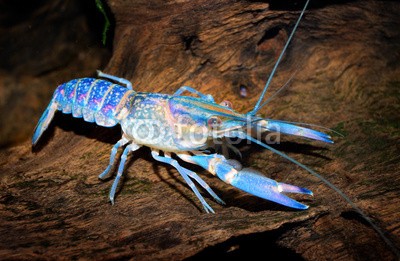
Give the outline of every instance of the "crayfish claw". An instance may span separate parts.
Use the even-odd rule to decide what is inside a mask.
[[[217,176],[233,186],[251,194],[267,200],[269,200],[285,206],[297,209],[306,209],[309,207],[283,194],[283,192],[292,193],[296,193],[313,195],[311,191],[307,189],[283,183],[279,183],[274,180],[267,178],[257,171],[253,169],[243,169],[233,176],[229,177],[230,174],[226,175],[222,173],[217,173]]]
[[[183,155],[178,155],[186,161],[197,164],[201,166],[217,176],[222,180],[227,183],[246,192],[261,198],[272,201],[285,206],[297,209],[306,209],[309,207],[283,194],[284,193],[293,193],[313,195],[312,191],[307,189],[284,183],[280,183],[266,177],[261,173],[253,169],[246,168],[242,169],[240,164],[234,160],[227,160],[222,155],[214,154],[212,155],[197,155],[193,156]]]

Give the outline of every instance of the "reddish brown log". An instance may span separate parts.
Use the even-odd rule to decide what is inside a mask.
[[[319,260],[394,260],[396,256],[371,227],[335,193],[314,177],[278,156],[254,146],[242,145],[243,165],[260,170],[268,176],[277,180],[306,187],[315,193],[314,199],[296,197],[310,206],[308,211],[294,211],[240,192],[195,166],[191,166],[226,202],[227,206],[220,206],[204,193],[207,200],[216,211],[216,215],[204,214],[200,204],[174,168],[152,161],[147,147],[132,155],[127,166],[124,183],[113,207],[108,203],[108,192],[112,181],[101,182],[96,176],[107,166],[110,149],[120,136],[120,128],[105,129],[59,113],[38,147],[32,150],[27,136],[49,100],[53,89],[63,81],[84,76],[93,76],[96,68],[131,80],[137,91],[172,93],[181,85],[189,85],[203,92],[212,94],[217,101],[230,100],[238,111],[247,113],[254,105],[302,7],[303,2],[283,1],[132,1],[110,0],[108,4],[115,20],[112,56],[106,66],[101,68],[107,52],[92,42],[100,39],[89,35],[92,28],[85,18],[87,6],[82,6],[73,1],[53,1],[40,7],[28,7],[23,21],[10,20],[10,16],[2,16],[1,35],[10,34],[10,40],[0,39],[7,52],[2,52],[0,92],[2,96],[2,148],[0,155],[0,257],[8,259],[57,258],[80,258],[95,259],[130,258],[137,260],[165,259],[169,260],[244,257],[254,253],[269,259],[280,258]],[[400,22],[398,18],[400,4],[393,1],[314,1],[305,16],[270,88],[270,96],[295,73],[289,87],[260,112],[267,117],[318,124],[343,132],[345,137],[335,137],[335,144],[327,145],[282,136],[278,149],[316,170],[347,194],[385,233],[395,245],[400,246],[400,180],[399,175],[400,107]],[[241,85],[247,86],[248,97],[241,97],[238,90]],[[34,40],[31,45],[25,45],[21,34],[26,34]],[[18,139],[11,139],[12,133],[20,133]],[[29,25],[36,26],[34,31],[27,30]],[[23,140],[19,145],[5,146]],[[24,56],[16,52],[25,49]]]

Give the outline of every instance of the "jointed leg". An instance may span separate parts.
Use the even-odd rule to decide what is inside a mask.
[[[207,94],[207,95],[200,92],[191,87],[187,86],[182,86],[172,95],[176,96],[180,96],[183,92],[187,91],[193,94],[195,94],[199,96],[201,98],[210,102],[214,102],[214,99],[212,95]]]
[[[177,161],[169,157],[169,156],[165,157],[159,156],[158,152],[152,151],[152,155],[155,160],[169,164],[175,167],[198,198],[202,204],[207,213],[211,212],[216,213],[214,211],[204,199],[201,195],[197,189],[195,185],[189,177],[191,175],[190,171],[180,166]]]
[[[140,148],[140,146],[134,143],[132,143],[128,145],[124,150],[121,157],[121,161],[118,168],[118,172],[116,177],[112,185],[109,196],[111,203],[114,204],[114,199],[117,187],[120,179],[123,173],[124,168],[127,157],[129,153],[129,152],[134,151]]]
[[[98,76],[103,78],[113,80],[119,83],[126,85],[127,88],[132,90],[132,83],[126,79],[115,76],[101,72],[102,71],[98,70],[97,71]]]
[[[109,164],[107,167],[99,176],[100,179],[104,179],[107,176],[111,169],[114,163],[116,154],[119,148],[123,146],[129,142],[129,140],[128,140],[123,137],[113,146],[113,147],[111,151],[110,159]]]
[[[194,172],[188,170],[187,174],[199,184],[214,198],[217,202],[223,205],[227,204],[217,195],[216,194],[204,180]]]

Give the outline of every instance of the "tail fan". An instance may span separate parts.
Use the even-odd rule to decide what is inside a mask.
[[[48,106],[42,115],[38,122],[37,126],[35,127],[34,134],[32,140],[32,145],[35,146],[38,141],[43,133],[48,127],[50,123],[53,118],[58,106],[54,99],[53,99]]]

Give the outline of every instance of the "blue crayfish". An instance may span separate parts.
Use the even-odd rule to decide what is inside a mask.
[[[91,78],[73,79],[59,86],[56,90],[50,103],[40,119],[33,136],[33,144],[36,144],[41,135],[48,126],[56,111],[60,110],[64,113],[72,113],[73,117],[82,118],[88,122],[94,122],[101,126],[110,127],[120,123],[123,133],[122,138],[113,146],[109,165],[99,177],[103,178],[107,176],[114,162],[118,148],[127,145],[122,154],[117,176],[111,188],[110,199],[113,204],[117,186],[124,169],[125,162],[129,152],[137,150],[142,146],[151,147],[153,159],[170,164],[176,168],[202,203],[206,211],[214,212],[201,195],[191,179],[195,180],[219,202],[224,203],[197,174],[179,165],[177,161],[171,157],[171,153],[188,162],[200,165],[226,182],[251,194],[297,209],[306,209],[306,206],[286,196],[282,192],[307,194],[312,195],[310,190],[274,181],[261,175],[257,171],[250,169],[242,169],[238,161],[226,159],[222,154],[208,154],[204,150],[208,148],[210,142],[225,137],[247,139],[268,148],[269,146],[252,137],[247,133],[249,128],[264,131],[278,131],[282,133],[300,136],[327,142],[332,142],[328,135],[320,132],[291,124],[264,118],[250,114],[240,114],[232,109],[229,102],[225,102],[221,105],[214,102],[212,96],[202,94],[189,87],[183,86],[173,95],[132,91],[129,83],[128,88],[108,81]],[[126,83],[126,79],[116,79],[116,77],[99,72],[100,76]],[[196,94],[200,97],[180,96],[185,90]],[[164,151],[164,156],[159,155],[159,150]]]
[[[175,167],[196,195],[207,212],[214,212],[199,192],[193,181],[194,180],[201,186],[219,203],[225,204],[202,179],[195,173],[181,166],[172,154],[184,161],[202,166],[225,182],[256,196],[296,209],[307,209],[307,206],[287,196],[282,193],[298,193],[312,195],[311,190],[275,181],[264,176],[256,170],[250,169],[243,169],[238,161],[229,159],[218,153],[210,154],[207,149],[218,141],[223,141],[222,145],[235,149],[227,138],[246,139],[283,156],[313,173],[310,169],[291,158],[253,137],[250,133],[259,132],[277,132],[285,134],[294,135],[325,142],[332,143],[331,137],[325,133],[299,126],[286,122],[262,118],[256,115],[274,72],[307,6],[306,4],[271,75],[258,102],[253,110],[245,114],[237,112],[233,109],[230,102],[225,101],[220,104],[216,103],[211,95],[206,95],[190,87],[184,86],[178,89],[173,95],[156,93],[136,92],[128,80],[100,72],[98,76],[108,80],[89,78],[75,79],[60,85],[55,91],[53,97],[38,123],[34,132],[32,142],[34,146],[48,126],[57,110],[67,114],[72,113],[72,117],[81,118],[88,122],[94,122],[100,126],[111,127],[120,124],[123,132],[122,138],[113,146],[108,167],[98,178],[103,179],[108,175],[115,160],[118,148],[125,146],[121,158],[117,175],[113,183],[109,197],[113,205],[118,184],[123,172],[126,160],[129,153],[138,149],[143,145],[152,148],[152,155],[155,160],[169,164]],[[186,90],[199,97],[181,96]]]
[[[275,132],[303,137],[333,144],[330,136],[322,132],[296,125],[294,123],[262,118],[256,114],[268,101],[261,103],[277,68],[309,3],[307,0],[303,9],[283,49],[255,106],[250,112],[243,114],[235,111],[227,100],[217,105],[212,96],[204,94],[190,87],[184,86],[178,89],[173,95],[133,91],[131,84],[128,80],[100,72],[98,76],[108,80],[89,78],[75,79],[61,85],[55,90],[52,100],[38,122],[33,135],[32,144],[35,145],[48,126],[57,110],[89,122],[94,122],[100,126],[111,127],[120,124],[123,132],[122,138],[113,146],[108,167],[98,177],[102,179],[108,176],[115,160],[118,149],[125,146],[121,158],[117,175],[113,183],[109,197],[113,204],[119,181],[122,175],[128,154],[144,146],[150,147],[155,160],[169,164],[176,168],[201,202],[206,212],[215,212],[199,193],[193,180],[201,186],[219,203],[225,204],[204,181],[195,173],[181,166],[173,155],[187,162],[199,165],[229,184],[253,195],[296,209],[307,209],[307,206],[290,198],[282,193],[296,193],[312,195],[311,190],[271,180],[254,169],[243,169],[240,163],[217,153],[211,154],[208,149],[219,143],[237,152],[231,143],[230,138],[246,139],[272,151],[303,168],[318,178],[339,194],[344,199],[372,226],[399,258],[400,254],[394,245],[363,211],[354,204],[344,193],[323,177],[306,166],[254,137],[254,133]],[[199,97],[181,96],[184,91],[191,92]]]

